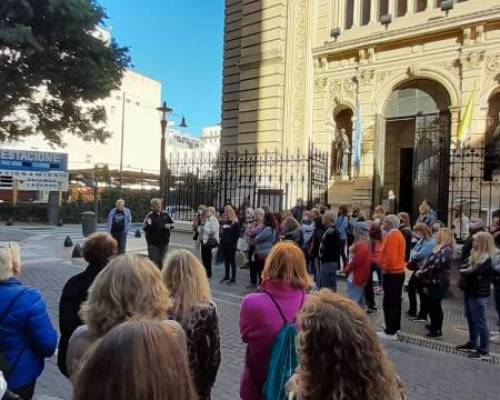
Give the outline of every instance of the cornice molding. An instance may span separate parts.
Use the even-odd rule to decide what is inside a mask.
[[[479,23],[500,20],[500,5],[488,10],[484,10],[454,17],[445,17],[441,19],[431,20],[425,23],[400,29],[380,32],[373,32],[368,36],[364,36],[354,39],[343,41],[330,41],[319,47],[313,49],[313,57],[319,57],[340,52],[377,45],[396,40],[403,39],[408,39],[433,33],[454,29],[461,28]]]

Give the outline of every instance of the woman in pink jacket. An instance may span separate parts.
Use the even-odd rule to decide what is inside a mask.
[[[247,295],[242,302],[240,316],[240,331],[242,339],[247,345],[245,367],[242,377],[240,389],[241,400],[263,400],[262,389],[267,376],[269,359],[274,341],[283,326],[283,320],[272,298],[276,301],[288,321],[292,321],[300,310],[305,301],[307,289],[311,286],[310,278],[307,272],[306,263],[302,250],[292,242],[287,241],[276,244],[267,259],[262,275],[262,293],[256,293]]]

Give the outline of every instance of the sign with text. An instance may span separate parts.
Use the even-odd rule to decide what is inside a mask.
[[[69,186],[68,161],[68,155],[65,153],[45,152],[22,150],[0,149],[0,189],[11,190],[16,184],[18,190],[27,191],[67,191]]]

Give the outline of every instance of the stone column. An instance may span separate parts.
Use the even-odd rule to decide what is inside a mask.
[[[426,11],[432,10],[434,7],[434,0],[427,0],[427,6]]]
[[[378,21],[378,12],[377,14],[378,8],[378,0],[371,0],[370,9],[370,20],[369,24],[376,24]]]
[[[413,15],[415,13],[416,7],[416,1],[418,0],[407,0],[408,4],[407,5],[407,10],[406,15],[409,16]]]
[[[388,0],[388,14],[392,15],[392,16],[393,21],[396,15],[395,8],[395,0]]]
[[[360,13],[361,7],[361,0],[354,0],[353,3],[353,29],[358,28],[360,25],[361,11]]]

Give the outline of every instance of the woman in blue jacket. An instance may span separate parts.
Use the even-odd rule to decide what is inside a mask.
[[[278,236],[276,230],[276,221],[274,215],[270,212],[266,212],[264,216],[263,223],[263,228],[257,235],[254,240],[255,244],[255,250],[254,254],[259,283],[261,282],[261,275],[266,260],[273,246],[278,240]]]
[[[407,292],[410,306],[406,314],[411,319],[415,321],[424,321],[427,319],[428,311],[425,305],[425,301],[422,301],[423,297],[423,288],[420,284],[419,280],[416,276],[416,272],[422,269],[426,263],[427,259],[431,254],[436,244],[436,242],[432,235],[432,232],[428,225],[424,223],[417,223],[414,228],[414,233],[418,240],[418,241],[411,251],[408,266],[413,272],[408,283],[408,288]],[[418,291],[420,302],[420,311],[417,316],[417,293]]]
[[[57,333],[51,323],[46,304],[39,290],[23,285],[16,277],[21,272],[20,251],[18,244],[10,242],[0,244],[0,351],[6,364],[3,368],[7,367],[7,371],[4,371],[8,385],[8,389],[25,400],[32,399],[37,378],[43,371],[45,358],[52,356],[56,348],[57,342]]]

